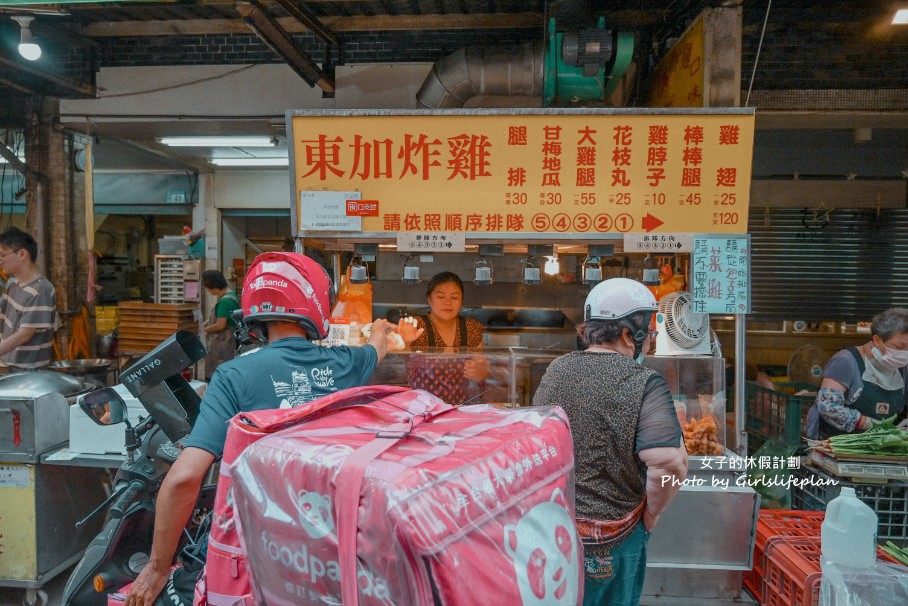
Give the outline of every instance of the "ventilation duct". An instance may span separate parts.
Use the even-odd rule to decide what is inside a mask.
[[[514,96],[541,97],[543,89],[543,46],[541,41],[531,41],[519,46],[468,48],[461,49],[436,62],[416,95],[419,105],[428,108],[461,108],[474,96]]]

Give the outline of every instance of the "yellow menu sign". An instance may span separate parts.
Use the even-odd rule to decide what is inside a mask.
[[[652,77],[651,94],[647,104],[652,107],[704,107],[704,48],[705,40],[703,15],[694,21],[679,41],[658,64]]]
[[[322,112],[288,113],[292,139],[293,214],[300,216],[305,192],[315,190],[356,191],[377,205],[372,216],[362,216],[363,233],[450,232],[533,235],[563,233],[596,235],[635,232],[683,232],[746,233],[754,130],[753,110],[721,110],[644,110],[631,113],[609,110],[508,110],[507,114],[452,111],[381,113]]]

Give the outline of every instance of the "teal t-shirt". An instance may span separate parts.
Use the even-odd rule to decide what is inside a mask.
[[[240,412],[258,410],[295,407],[330,393],[366,384],[378,363],[377,353],[373,346],[352,347],[342,346],[327,348],[321,347],[299,336],[279,340],[251,353],[221,364],[215,372],[203,398],[199,416],[185,445],[203,449],[219,457],[223,454],[229,420]]]

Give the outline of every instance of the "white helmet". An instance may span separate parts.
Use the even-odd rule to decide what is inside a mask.
[[[626,278],[611,278],[597,284],[590,292],[585,300],[584,311],[584,320],[618,320],[629,316],[637,312],[655,312],[658,308],[657,302],[651,291],[640,282]]]

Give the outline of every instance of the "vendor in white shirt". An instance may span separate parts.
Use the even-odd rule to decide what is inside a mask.
[[[814,439],[825,439],[838,434],[863,432],[885,419],[897,414],[902,428],[908,428],[904,413],[906,404],[906,382],[908,362],[908,309],[892,308],[873,317],[870,342],[842,350],[833,356],[824,368],[823,378],[814,404],[808,412],[806,432],[808,437]]]

